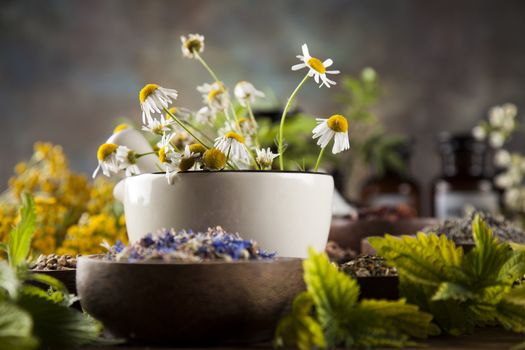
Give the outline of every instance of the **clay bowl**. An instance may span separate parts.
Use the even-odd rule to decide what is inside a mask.
[[[387,233],[393,235],[409,235],[414,234],[429,225],[435,225],[438,221],[434,218],[418,218],[398,220],[373,219],[365,220],[354,220],[347,218],[333,218],[328,239],[336,242],[343,248],[349,248],[359,253],[364,253],[362,250],[361,241],[367,237],[372,236],[382,236]]]
[[[305,289],[303,280],[302,259],[282,258],[271,261],[222,262],[216,261],[196,263],[145,262],[135,263],[108,261],[94,255],[79,258],[77,269],[77,288],[82,307],[101,322],[113,336],[124,338],[131,342],[151,345],[198,345],[243,344],[268,340],[272,338],[276,325],[283,313],[287,312],[295,295]]]

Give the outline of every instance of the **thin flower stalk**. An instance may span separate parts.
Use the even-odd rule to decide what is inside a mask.
[[[317,159],[315,166],[314,171],[317,172],[323,156],[324,152],[326,148],[327,147],[325,147],[321,148],[321,149]]]
[[[249,101],[247,101],[246,106],[251,121],[256,131],[254,134],[254,139],[256,146],[259,150],[260,146],[260,142],[259,142],[257,130],[258,130],[258,124],[255,118],[252,110],[251,105]]]
[[[278,148],[279,158],[280,170],[284,170],[283,146],[284,130],[284,125],[287,113],[291,105],[297,94],[301,88],[308,79],[310,74],[306,74],[305,76],[289,97],[282,114],[280,124],[278,142]]]
[[[204,146],[209,149],[211,147],[197,137],[189,128],[172,113],[168,110],[169,109],[164,108],[164,111],[180,126],[191,136],[198,142],[202,144]]]

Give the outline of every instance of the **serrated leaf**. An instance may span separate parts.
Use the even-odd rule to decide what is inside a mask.
[[[474,298],[475,294],[468,289],[461,285],[451,282],[442,282],[438,287],[436,291],[432,297],[432,300],[448,300],[450,299],[460,301],[465,301],[470,298]]]
[[[18,296],[18,291],[20,283],[16,274],[14,270],[4,261],[0,261],[0,301],[5,298],[16,299]]]
[[[69,306],[77,300],[74,296],[72,297],[69,292],[66,286],[59,280],[49,275],[40,273],[28,273],[26,277],[26,281],[33,281],[45,285],[49,288],[54,292],[59,294],[50,295],[51,299],[57,302],[64,304],[65,306]]]
[[[319,323],[311,316],[313,304],[313,300],[311,296],[308,292],[303,292],[296,296],[293,303],[291,314],[286,316],[281,319],[276,330],[275,342],[275,346],[289,348],[295,347],[301,350],[308,350],[317,348],[322,349],[326,347],[323,331]]]
[[[0,301],[0,350],[30,350],[38,347],[38,342],[32,335],[32,320],[29,314],[15,305],[7,301]]]
[[[19,299],[18,305],[31,315],[34,323],[34,335],[39,339],[41,343],[50,348],[62,348],[77,347],[89,344],[97,341],[101,330],[100,325],[92,318],[72,308],[60,305],[41,297],[27,294],[22,294]]]
[[[321,325],[325,328],[330,328],[333,322],[338,319],[343,318],[345,314],[348,314],[358,299],[359,293],[359,288],[356,281],[350,278],[344,273],[339,271],[336,266],[331,263],[325,253],[318,253],[310,247],[308,259],[303,262],[304,274],[304,278],[307,288],[313,299]]]
[[[31,241],[35,230],[35,225],[36,217],[33,198],[28,194],[24,194],[22,205],[20,209],[20,221],[11,231],[9,235],[8,247],[8,259],[11,266],[16,267],[24,263],[29,253],[31,245]]]
[[[512,289],[509,293],[507,293],[497,307],[498,314],[497,317],[501,325],[505,328],[516,332],[525,333],[525,286],[521,286]]]

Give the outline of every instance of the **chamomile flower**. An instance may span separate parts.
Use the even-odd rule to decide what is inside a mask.
[[[105,143],[100,145],[97,153],[98,165],[93,174],[93,179],[97,176],[100,171],[106,176],[111,176],[111,173],[118,173],[120,169],[116,155],[117,150],[119,147],[119,145],[111,143]]]
[[[125,170],[125,175],[129,177],[130,176],[136,175],[140,174],[140,170],[137,164],[137,156],[136,152],[132,150],[125,146],[119,146],[116,151],[115,156],[121,170]]]
[[[150,132],[157,135],[162,135],[166,132],[170,131],[170,126],[175,123],[174,122],[173,120],[168,120],[163,117],[165,116],[161,116],[160,119],[152,118],[148,118],[145,125],[142,128],[142,130]]]
[[[239,81],[235,86],[234,90],[234,94],[237,99],[242,106],[246,106],[247,103],[252,104],[257,97],[265,98],[265,94],[254,87],[250,82],[244,81]]]
[[[216,138],[214,146],[221,151],[226,154],[234,161],[239,161],[243,163],[250,163],[250,157],[249,152],[245,144],[245,138],[241,135],[232,131],[230,131],[220,137]]]
[[[199,34],[190,34],[187,36],[182,36],[180,37],[182,44],[181,48],[184,57],[191,58],[195,58],[195,54],[200,54],[204,49],[204,36]]]
[[[170,115],[173,115],[182,120],[183,120],[187,121],[189,117],[190,117],[192,113],[189,109],[182,107],[177,107],[173,106],[168,109],[168,113],[165,114],[165,120],[169,121],[173,121],[173,117]]]
[[[225,154],[220,150],[216,148],[211,148],[204,152],[202,161],[205,168],[208,170],[216,171],[221,170],[225,167],[227,159]]]
[[[228,93],[226,89],[223,84],[218,82],[215,82],[211,84],[206,83],[196,88],[202,94],[204,103],[208,104],[209,107],[214,110],[223,110],[227,108],[229,104],[229,98]]]
[[[339,153],[350,148],[348,133],[348,121],[343,115],[334,115],[327,119],[317,118],[318,125],[313,130],[313,139],[318,139],[317,144],[323,149],[327,146],[331,139],[335,137],[332,153],[335,154]]]
[[[179,167],[180,171],[187,171],[189,170],[195,165],[196,161],[197,155],[191,151],[190,145],[186,145],[184,151],[181,155],[181,157],[179,161]]]
[[[503,133],[498,131],[494,131],[489,134],[489,141],[490,145],[494,148],[498,148],[502,147],[505,142],[505,137]]]
[[[273,161],[280,154],[274,154],[269,147],[266,149],[256,149],[256,161],[263,170],[266,169],[271,169]]]
[[[195,121],[199,124],[213,124],[216,118],[217,113],[208,106],[204,106],[198,110],[195,114]]]
[[[511,163],[512,158],[510,153],[507,150],[501,149],[495,154],[494,160],[495,164],[499,167],[508,167]]]
[[[168,108],[172,101],[173,100],[177,99],[178,94],[176,90],[164,88],[156,84],[146,84],[141,90],[139,94],[139,99],[141,106],[142,112],[142,120],[144,124],[146,121],[152,119],[152,114],[156,112],[159,113],[165,108]]]
[[[309,68],[308,76],[313,77],[316,83],[321,82],[319,87],[325,86],[330,88],[330,85],[334,85],[337,83],[327,78],[327,74],[338,74],[341,72],[337,70],[327,70],[333,63],[333,59],[326,59],[325,61],[321,61],[317,58],[311,56],[308,49],[307,44],[302,44],[302,55],[296,56],[304,63],[297,64],[291,67],[292,70],[299,70],[305,68]]]
[[[170,148],[169,143],[165,146],[159,149],[158,154],[158,158],[160,163],[166,174],[166,178],[171,185],[179,169],[180,161],[182,157],[180,153],[176,152],[171,146]]]
[[[476,140],[481,141],[485,140],[485,139],[487,135],[486,129],[483,126],[479,125],[477,126],[475,126],[472,130],[472,134]]]

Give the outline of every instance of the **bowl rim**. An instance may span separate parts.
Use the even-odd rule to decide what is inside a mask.
[[[333,175],[329,173],[323,172],[299,171],[295,170],[258,170],[246,169],[248,170],[227,170],[211,171],[205,170],[181,171],[177,174],[213,174],[236,173],[240,173],[247,174],[245,173],[262,174],[286,174],[309,175],[322,175],[326,176],[333,177]],[[143,175],[165,175],[167,172],[154,172],[150,173],[144,173],[132,177],[137,177]]]
[[[267,264],[276,263],[301,262],[306,259],[291,257],[277,257],[273,259],[249,260],[239,260],[231,261],[217,260],[193,261],[166,261],[149,259],[151,260],[138,260],[133,262],[125,261],[119,261],[103,259],[104,254],[93,254],[91,255],[84,255],[79,257],[77,265],[83,260],[101,263],[119,265],[148,266],[205,266],[232,265],[230,266],[247,265]]]

